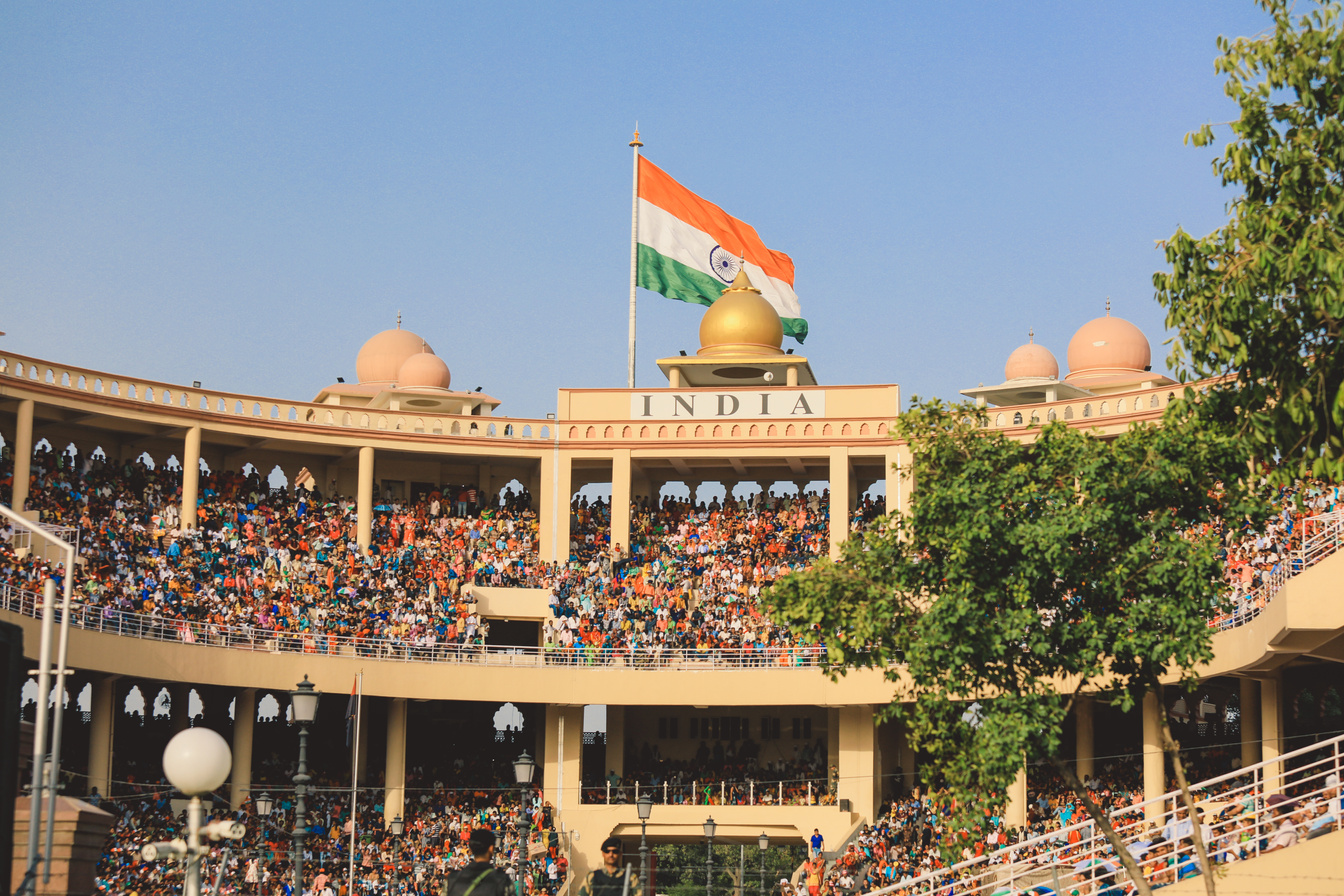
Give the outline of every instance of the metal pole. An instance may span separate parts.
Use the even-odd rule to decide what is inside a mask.
[[[38,673],[38,693],[36,702],[33,750],[33,770],[29,832],[27,848],[27,867],[29,875],[35,873],[39,856],[38,841],[41,831],[42,800],[46,778],[47,705],[50,694],[50,666],[52,631],[54,624],[55,598],[55,581],[49,577],[43,584],[43,613],[40,639]]]
[[[200,829],[202,806],[199,796],[192,796],[188,806],[188,838],[186,862],[187,862],[184,889],[185,896],[200,896],[202,850],[200,840]]]
[[[75,547],[67,544],[65,551],[65,567],[63,581],[62,613],[58,640],[56,678],[56,702],[53,712],[50,765],[48,775],[50,782],[46,822],[44,855],[49,856],[53,854],[54,822],[59,791],[64,705],[66,692],[65,683],[75,558]],[[50,882],[51,865],[48,860],[44,869],[44,882]]]
[[[649,872],[648,855],[648,850],[646,838],[646,831],[647,819],[641,819],[640,864],[640,883],[644,893],[648,896],[654,896],[653,891],[649,889],[648,876]]]
[[[520,822],[519,841],[516,846],[514,860],[514,879],[516,896],[522,896],[523,891],[522,882],[522,855],[527,845],[526,802],[526,788],[522,787],[520,791],[520,812],[522,816]]]
[[[745,896],[745,844],[740,844],[740,856],[739,877],[738,896]]]
[[[765,850],[760,850],[760,896],[765,896],[766,891],[765,876]]]
[[[712,887],[712,870],[713,866],[712,855],[712,837],[707,837],[707,865],[706,896],[713,896]]]
[[[301,722],[299,734],[299,759],[297,771],[292,779],[295,786],[296,802],[295,826],[293,832],[293,889],[296,896],[302,893],[304,846],[306,834],[306,806],[305,802],[306,786],[310,779],[307,773],[306,754],[306,742],[308,731],[305,723]]]
[[[643,145],[639,140],[639,133],[636,126],[633,139],[629,144],[633,150],[633,173],[630,272],[628,359],[628,388],[635,389],[636,325],[636,304],[638,215],[639,149]]]

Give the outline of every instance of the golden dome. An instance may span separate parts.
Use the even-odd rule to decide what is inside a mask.
[[[451,373],[445,361],[430,352],[419,352],[406,360],[400,367],[396,380],[398,388],[403,390],[420,389],[449,389],[451,381]]]
[[[424,353],[434,354],[432,349],[419,335],[399,328],[382,331],[371,338],[360,348],[356,361],[356,377],[360,383],[391,383],[396,381],[402,365],[413,355]]]
[[[1019,347],[1012,352],[1006,362],[1004,373],[1005,381],[1028,377],[1057,379],[1059,372],[1059,367],[1056,359],[1050,351],[1042,346],[1034,343],[1034,333],[1029,333],[1029,342]]]
[[[699,331],[701,346],[696,355],[702,357],[749,357],[782,355],[783,326],[778,314],[758,289],[754,288],[744,270],[739,270],[733,282],[710,307],[703,316]]]
[[[1127,321],[1109,315],[1109,302],[1107,315],[1090,321],[1082,326],[1071,339],[1066,352],[1069,369],[1068,380],[1094,372],[1143,372],[1151,365],[1151,352],[1149,342],[1138,327]]]

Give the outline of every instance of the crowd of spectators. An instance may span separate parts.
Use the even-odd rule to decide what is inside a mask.
[[[398,838],[384,822],[381,788],[361,788],[353,823],[350,791],[321,780],[307,793],[303,895],[350,894],[349,883],[353,878],[355,896],[440,896],[446,892],[447,874],[471,862],[467,840],[472,830],[489,829],[497,835],[496,863],[513,879],[517,861],[526,896],[555,896],[568,874],[567,844],[563,842],[551,806],[538,795],[523,803],[516,788],[495,783],[459,786],[473,775],[457,767],[451,775],[409,769],[402,833]],[[184,836],[185,822],[168,786],[161,781],[153,785],[122,787],[124,794],[114,799],[94,799],[116,818],[96,874],[100,894],[166,894],[180,892],[182,867],[166,861],[144,862],[139,851],[144,844]],[[212,815],[244,822],[247,833],[241,841],[215,844],[202,872],[205,880],[221,879],[220,893],[293,896],[292,831],[296,820],[293,790],[277,790],[270,815],[259,816],[250,798],[235,812],[216,807]],[[270,769],[272,776],[282,781],[291,770]],[[355,827],[353,874],[351,878],[351,827]],[[254,782],[254,795],[267,787],[265,780]],[[264,766],[258,777],[268,777]]]

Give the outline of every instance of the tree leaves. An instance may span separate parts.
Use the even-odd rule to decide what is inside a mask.
[[[1344,316],[1344,45],[1340,4],[1326,3],[1296,19],[1287,0],[1258,0],[1274,19],[1274,30],[1254,38],[1220,39],[1216,70],[1228,76],[1224,92],[1240,106],[1240,117],[1230,124],[1233,136],[1212,166],[1221,183],[1242,189],[1230,205],[1227,225],[1200,239],[1180,229],[1162,244],[1170,270],[1153,275],[1158,300],[1167,311],[1167,326],[1176,330],[1169,363],[1201,377],[1227,376],[1203,407],[1212,418],[1232,426],[1262,458],[1283,460],[1278,476],[1285,481],[1304,473],[1337,478],[1344,474],[1344,353],[1339,344]],[[1204,147],[1216,139],[1212,126],[1206,125],[1188,135],[1185,142]]]

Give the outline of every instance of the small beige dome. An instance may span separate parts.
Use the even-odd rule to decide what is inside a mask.
[[[783,325],[779,316],[773,307],[751,283],[745,271],[740,269],[733,282],[710,307],[703,316],[699,330],[701,346],[696,355],[703,357],[737,357],[770,356],[782,354]]]
[[[422,353],[433,354],[433,350],[418,334],[398,328],[380,332],[368,340],[360,349],[356,361],[356,377],[360,383],[390,383],[396,381],[403,364],[414,355]]]
[[[399,389],[449,389],[451,381],[451,373],[445,361],[430,352],[420,352],[408,358],[402,365],[395,380]]]
[[[1057,360],[1049,350],[1040,345],[1034,343],[1034,333],[1031,333],[1027,344],[1020,346],[1012,352],[1006,362],[1004,374],[1005,380],[1010,380],[1029,377],[1054,379],[1058,377],[1059,369]]]
[[[1143,372],[1151,365],[1151,352],[1149,342],[1137,326],[1125,320],[1110,316],[1108,307],[1107,315],[1088,322],[1077,331],[1068,344],[1067,357],[1070,378],[1094,370],[1126,371]]]

